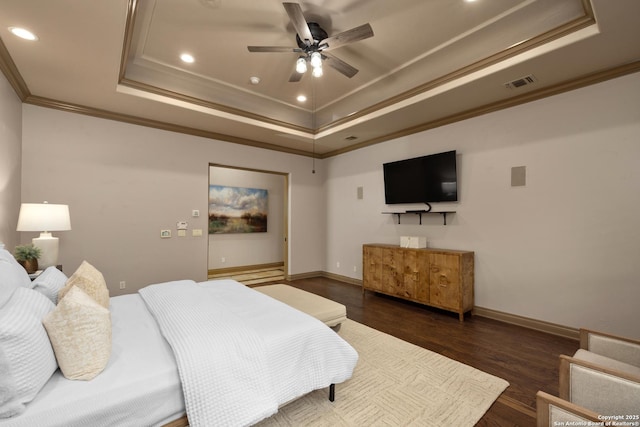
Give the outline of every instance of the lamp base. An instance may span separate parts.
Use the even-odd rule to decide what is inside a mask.
[[[58,263],[58,258],[59,238],[51,236],[51,233],[46,232],[42,232],[38,238],[33,238],[32,241],[33,245],[41,249],[41,255],[38,261],[39,268],[43,270],[50,266],[56,266]]]

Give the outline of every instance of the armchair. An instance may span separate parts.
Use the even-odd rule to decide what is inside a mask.
[[[640,341],[632,339],[586,329],[580,329],[580,348],[574,356],[586,360],[590,360],[595,363],[636,374],[640,376]]]
[[[597,412],[602,415],[621,415],[640,416],[640,376],[602,366],[579,359],[561,355],[559,371],[559,396],[563,399]]]
[[[560,355],[559,374],[559,398],[540,391],[536,394],[537,408],[537,427],[569,425],[568,422],[600,422],[617,420],[609,417],[622,416],[625,421],[640,422],[640,341],[615,336],[581,328],[580,333],[581,348],[575,353],[574,357]]]
[[[569,422],[573,422],[577,424],[587,425],[587,421],[596,422],[600,421],[597,413],[565,400],[539,390],[536,396],[537,418],[537,427],[545,427],[565,425],[570,425]]]

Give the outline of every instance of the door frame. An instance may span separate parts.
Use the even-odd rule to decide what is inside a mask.
[[[288,260],[289,260],[288,242],[289,218],[289,173],[267,170],[234,166],[210,162],[208,166],[208,171],[207,175],[208,179],[207,188],[207,231],[208,229],[208,219],[209,197],[209,187],[211,180],[211,167],[225,168],[251,172],[255,172],[283,176],[283,207],[282,230],[283,236],[281,236],[283,248],[283,268],[285,279],[289,278]],[[207,241],[207,260],[209,260],[209,250],[210,248],[209,241]],[[207,273],[209,270],[209,266],[207,261]]]

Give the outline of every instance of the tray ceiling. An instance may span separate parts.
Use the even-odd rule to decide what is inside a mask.
[[[369,22],[375,36],[336,48],[330,53],[360,70],[352,79],[325,65],[323,77],[316,78],[306,73],[299,82],[289,83],[298,54],[291,52],[273,53],[249,52],[246,46],[296,46],[295,31],[281,2],[242,0],[116,0],[101,2],[4,0],[0,6],[0,36],[3,42],[0,66],[25,102],[240,143],[309,155],[328,156],[500,108],[638,69],[640,29],[634,17],[640,16],[640,2],[633,0],[490,0],[398,0],[318,0],[298,2],[308,22],[317,22],[330,36]],[[15,38],[7,28],[22,25],[37,34],[40,40],[31,42]],[[182,53],[191,53],[195,61],[187,64],[179,58]],[[305,103],[297,100],[299,95],[307,96]]]

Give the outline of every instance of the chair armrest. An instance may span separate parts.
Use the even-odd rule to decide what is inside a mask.
[[[593,363],[563,355],[561,354],[559,372],[559,396],[563,399],[602,414],[631,415],[637,416],[639,412],[640,392],[640,376],[617,370],[600,366]]]
[[[536,395],[537,421],[537,427],[548,427],[562,425],[568,421],[588,421],[597,422],[601,421],[597,413],[542,391],[538,391]]]
[[[640,340],[633,339],[582,328],[580,331],[580,348],[635,366],[640,367]]]

